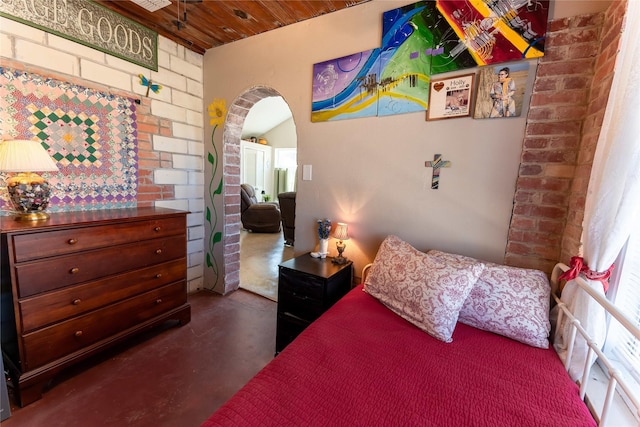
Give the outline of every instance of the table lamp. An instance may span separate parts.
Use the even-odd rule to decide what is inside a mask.
[[[51,188],[49,184],[44,178],[33,172],[58,171],[56,164],[39,141],[27,140],[11,140],[0,142],[0,172],[17,172],[13,176],[7,179],[7,188],[10,200],[17,214],[15,219],[33,221],[47,219],[49,216],[45,211],[49,203]]]
[[[346,247],[343,241],[349,239],[348,232],[348,225],[345,223],[338,223],[334,231],[333,236],[334,238],[338,239],[336,246],[338,252],[338,256],[333,258],[331,262],[338,264],[345,264],[349,260],[342,255]]]

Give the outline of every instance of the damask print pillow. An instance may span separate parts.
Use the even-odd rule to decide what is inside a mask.
[[[535,347],[548,348],[549,343],[548,338],[551,326],[549,321],[550,299],[550,285],[547,277],[542,271],[512,267],[490,263],[485,263],[485,268],[460,310],[459,321],[477,328],[495,333]],[[472,259],[461,255],[447,254],[437,251],[429,251],[429,254],[436,254],[454,259]]]
[[[419,251],[396,236],[390,235],[382,243],[364,284],[364,290],[403,318],[441,341],[450,342],[458,317],[459,311],[484,268],[484,264],[477,261],[472,262],[427,254]]]

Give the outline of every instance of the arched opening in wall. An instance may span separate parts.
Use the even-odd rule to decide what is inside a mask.
[[[246,184],[248,180],[256,189],[256,195],[259,202],[269,197],[273,203],[278,201],[277,197],[280,190],[276,184],[267,185],[255,182],[255,170],[248,171],[246,158],[250,158],[249,164],[256,164],[255,156],[262,156],[261,149],[266,149],[271,158],[268,163],[268,178],[273,179],[277,147],[283,131],[278,129],[284,127],[289,136],[295,144],[297,139],[292,117],[267,135],[275,133],[274,140],[264,145],[257,142],[263,135],[251,126],[255,117],[255,111],[267,101],[278,98],[290,115],[290,110],[280,95],[275,89],[263,86],[250,88],[235,99],[229,107],[223,135],[223,165],[224,225],[223,232],[224,288],[221,292],[225,294],[241,287],[271,299],[277,299],[277,265],[289,255],[293,256],[293,249],[284,247],[283,231],[248,232],[242,221],[241,184]],[[256,142],[246,142],[254,135]]]

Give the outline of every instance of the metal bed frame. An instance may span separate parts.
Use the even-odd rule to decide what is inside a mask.
[[[599,418],[598,424],[602,427],[606,427],[617,385],[625,392],[629,400],[636,407],[636,416],[640,419],[640,402],[624,379],[621,373],[600,349],[601,344],[594,341],[582,327],[579,320],[575,318],[566,305],[556,294],[558,286],[558,276],[570,268],[565,264],[559,263],[554,266],[551,278],[552,296],[559,308],[557,324],[561,323],[562,317],[566,315],[571,325],[568,350],[566,358],[563,362],[568,371],[572,356],[577,332],[583,337],[589,349],[582,372],[581,380],[579,381],[581,398],[584,400],[586,393],[593,364],[589,363],[595,353],[601,364],[605,366],[609,377],[607,392]],[[640,339],[640,329],[611,303],[590,288],[582,277],[578,276],[575,280],[577,284],[605,309],[607,313],[615,319],[638,339]],[[596,418],[598,414],[593,414]],[[638,426],[640,427],[640,420]]]

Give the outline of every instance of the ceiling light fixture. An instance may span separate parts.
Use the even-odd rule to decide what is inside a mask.
[[[134,3],[138,5],[151,12],[154,12],[171,4],[171,0],[130,0]]]

